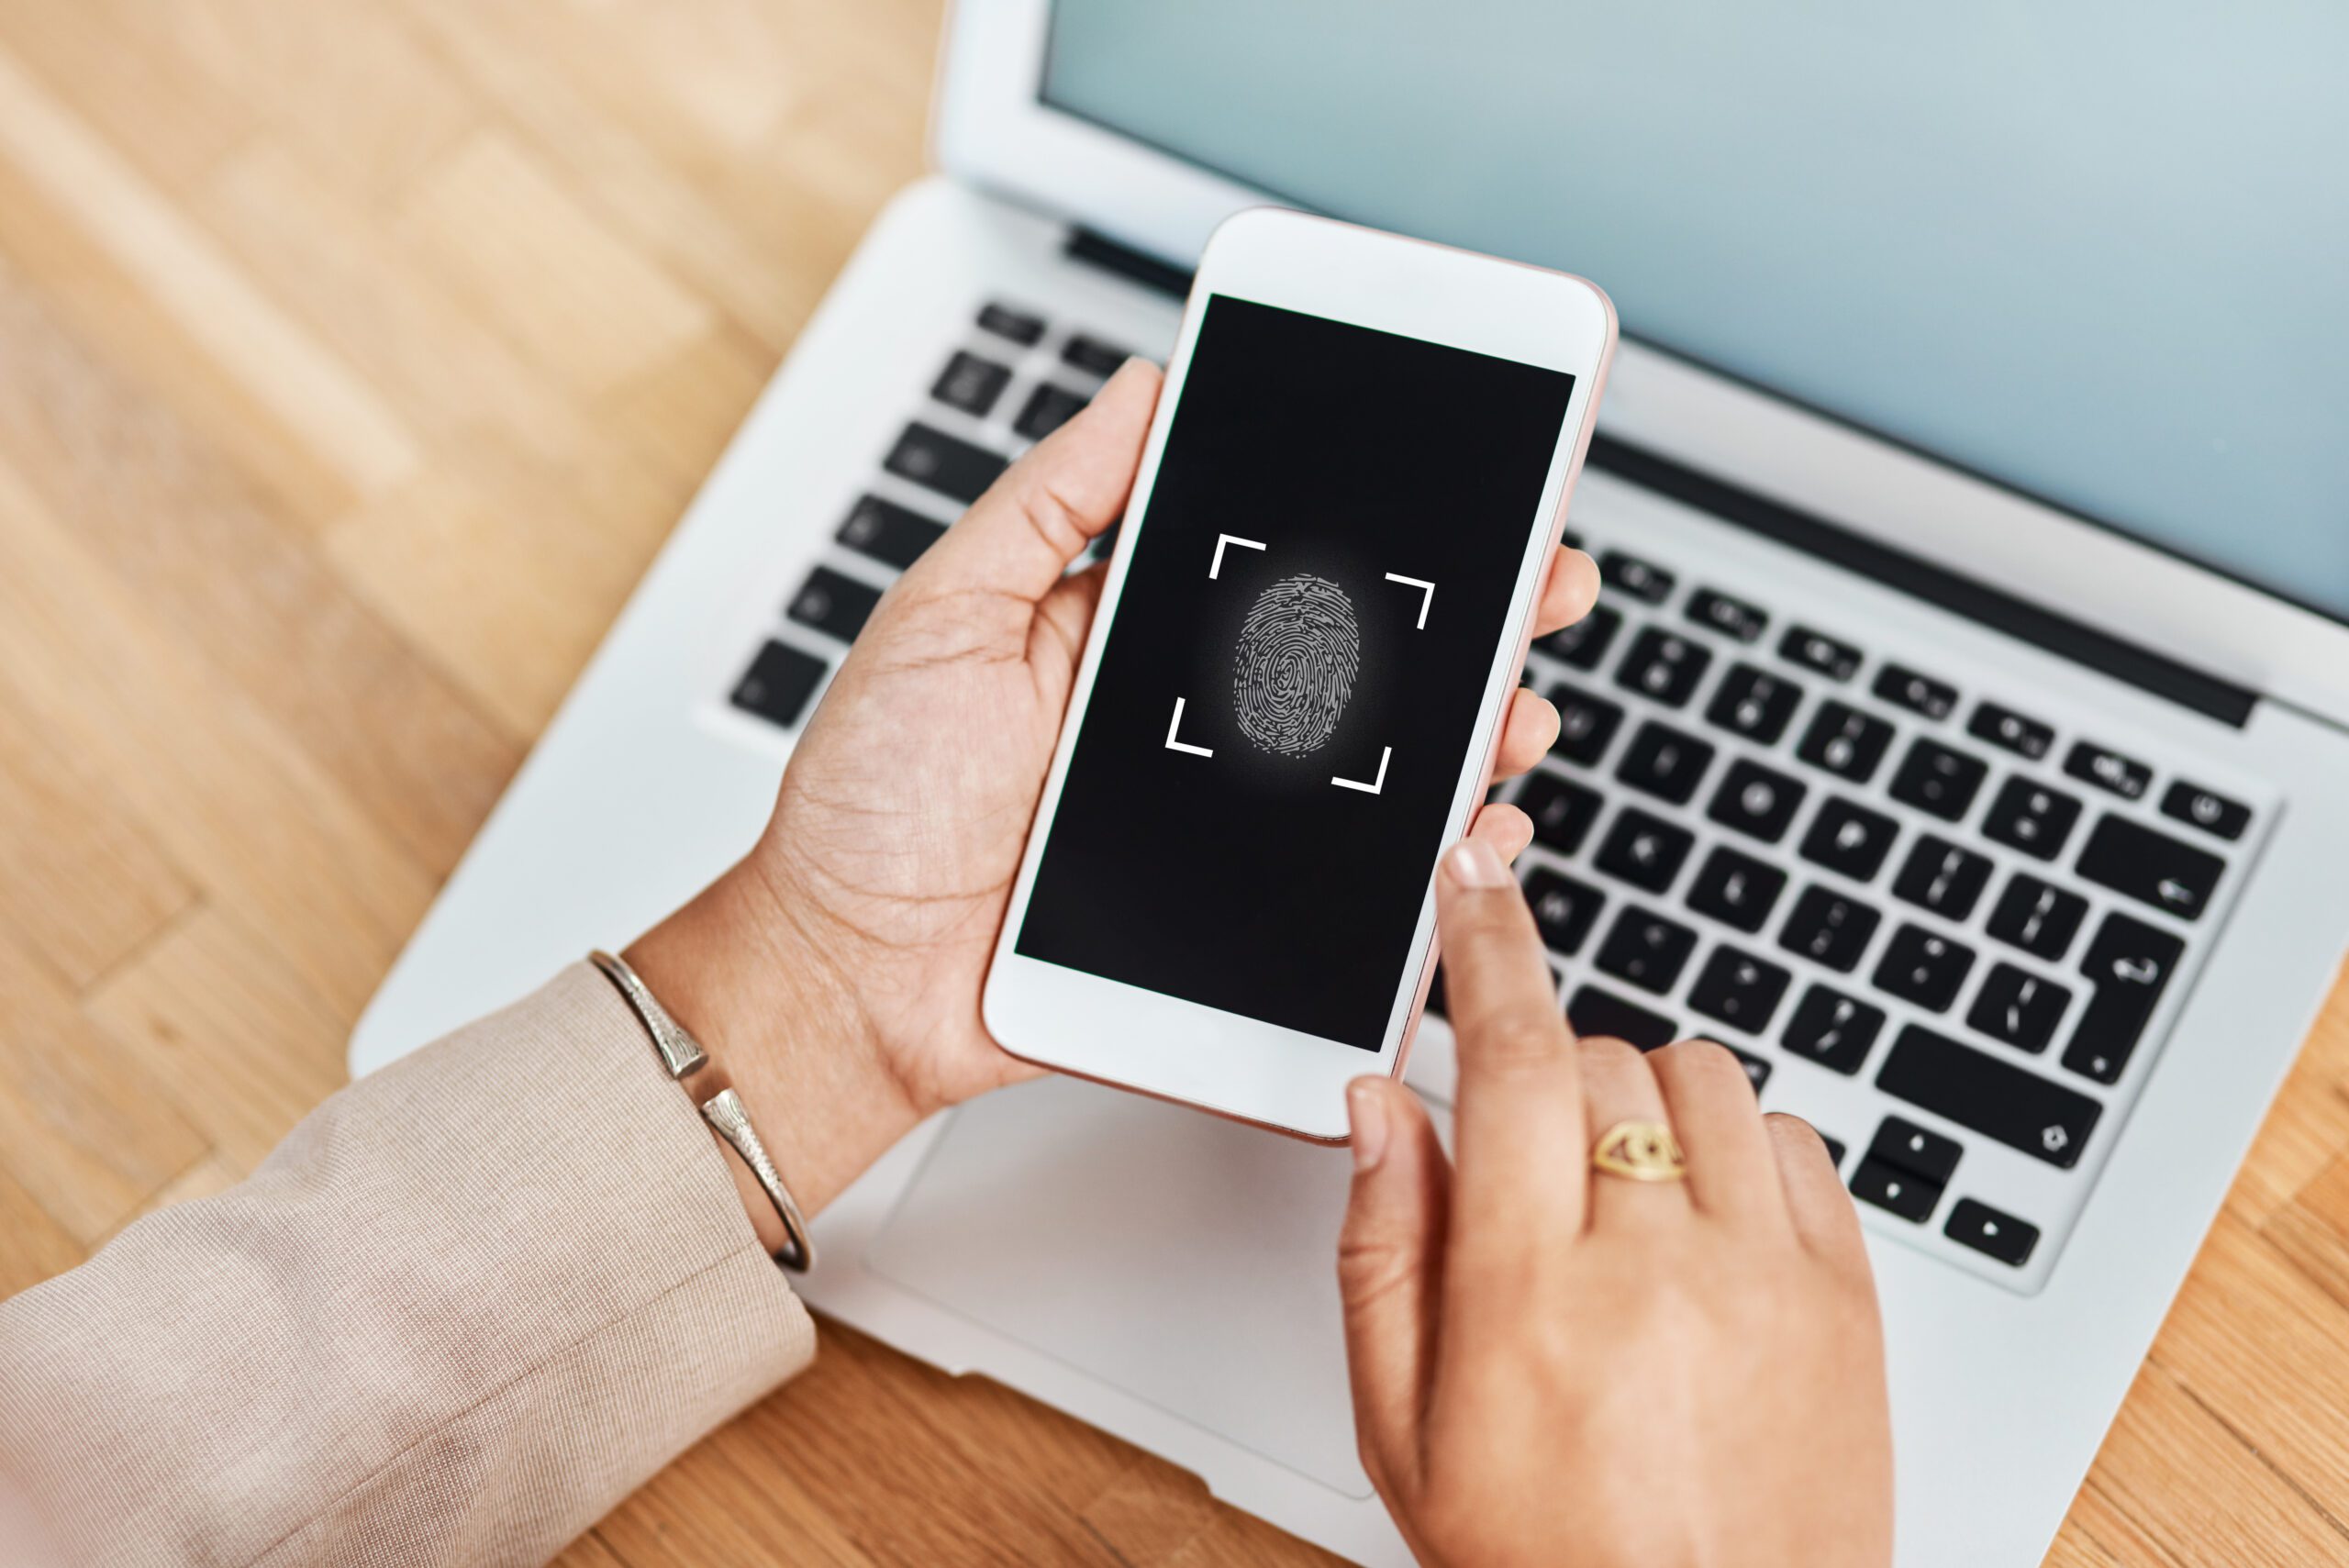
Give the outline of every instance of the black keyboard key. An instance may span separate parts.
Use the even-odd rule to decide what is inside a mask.
[[[1954,1173],[1962,1155],[1962,1146],[1953,1140],[1897,1117],[1887,1117],[1881,1124],[1868,1151],[1870,1157],[1939,1185],[1945,1184]]]
[[[1781,947],[1842,973],[1849,973],[1857,965],[1881,919],[1879,913],[1868,906],[1815,885],[1805,889],[1779,938]]]
[[[1878,1089],[1948,1120],[2061,1168],[2075,1166],[2101,1114],[2101,1106],[2089,1097],[1989,1054],[1915,1025],[1902,1029],[1876,1079]]]
[[[1441,1018],[1447,1018],[1443,970],[1440,962],[1431,978],[1422,1010],[1424,1015]]]
[[[1784,836],[1807,793],[1805,786],[1791,778],[1745,760],[1738,760],[1728,770],[1708,809],[1710,819],[1767,842],[1776,843]]]
[[[1767,626],[1768,615],[1753,605],[1712,589],[1702,589],[1692,595],[1686,610],[1689,621],[1748,644],[1758,639]]]
[[[1063,361],[1082,372],[1097,376],[1105,377],[1116,372],[1130,355],[1127,350],[1082,333],[1071,337],[1063,348],[1062,357]]]
[[[2051,726],[1987,700],[1977,705],[1968,723],[1968,732],[1975,737],[2027,758],[2034,760],[2044,758],[2052,748],[2054,733]]]
[[[1726,847],[1714,849],[1698,873],[1686,901],[1691,908],[1750,933],[1761,931],[1787,881],[1787,873]]]
[[[1697,936],[1693,929],[1635,906],[1621,910],[1596,958],[1597,968],[1660,995],[1668,993],[1676,983],[1696,945]]]
[[[2124,755],[2087,741],[2076,742],[2066,756],[2065,773],[2132,801],[2143,797],[2150,786],[2152,773],[2148,766]]]
[[[1560,731],[1551,749],[1553,755],[1584,766],[1596,766],[1622,722],[1625,713],[1620,706],[1567,684],[1553,686],[1547,695],[1560,714]]]
[[[1045,323],[1041,317],[996,303],[988,303],[979,313],[977,323],[984,329],[1023,346],[1031,346],[1040,340],[1045,328]]]
[[[931,387],[930,396],[939,402],[981,418],[987,416],[1011,378],[1008,367],[965,351],[956,351]]]
[[[1608,550],[1598,559],[1603,584],[1646,603],[1658,604],[1669,597],[1676,581],[1673,573],[1649,562],[1619,550]]]
[[[1727,673],[1706,712],[1709,721],[1764,746],[1775,745],[1782,737],[1802,695],[1800,686],[1749,664],[1738,663]]]
[[[1953,823],[1965,817],[1987,773],[1987,765],[1980,759],[1920,737],[1910,747],[1888,788],[1894,799]]]
[[[1831,1160],[1831,1165],[1840,1169],[1846,1151],[1846,1145],[1841,1140],[1822,1133],[1819,1134]]]
[[[1641,631],[1618,670],[1616,679],[1618,685],[1644,695],[1658,703],[1675,707],[1686,705],[1712,659],[1709,651],[1701,645],[1672,632],[1651,627]]]
[[[1778,651],[1781,658],[1825,674],[1839,682],[1848,682],[1857,672],[1863,660],[1861,651],[1850,644],[1798,625],[1791,627],[1780,642]]]
[[[1874,980],[1879,989],[1936,1013],[1945,1011],[1954,1002],[1975,962],[1975,953],[1965,945],[1905,923],[1896,930],[1876,971]]]
[[[1590,789],[1542,769],[1527,776],[1515,802],[1533,822],[1535,841],[1566,857],[1577,852],[1603,806],[1601,796]]]
[[[1898,828],[1892,817],[1832,795],[1823,802],[1800,846],[1803,857],[1860,883],[1870,881],[1881,868],[1897,837]]]
[[[1749,1034],[1759,1036],[1766,1029],[1792,979],[1787,969],[1723,945],[1715,949],[1700,971],[1687,999],[1692,1010]]]
[[[1008,464],[1004,457],[918,422],[909,425],[894,444],[884,463],[888,472],[967,504],[975,501]]]
[[[791,599],[787,612],[791,619],[847,641],[854,639],[881,597],[879,591],[827,567],[817,567]]]
[[[852,550],[902,571],[909,566],[945,532],[945,526],[899,505],[869,495],[860,497],[837,534],[838,541]]]
[[[1812,984],[1798,1004],[1781,1039],[1785,1049],[1844,1075],[1854,1074],[1865,1062],[1887,1018],[1884,1010],[1821,985]]]
[[[2052,861],[2060,853],[2083,808],[2079,799],[2018,775],[2004,782],[1981,826],[1984,837],[2042,860]]]
[[[2126,818],[2108,814],[2099,821],[2082,850],[2076,869],[2081,877],[2188,920],[2198,918],[2207,906],[2226,863],[2218,856]]]
[[[1632,807],[1620,811],[1593,862],[1600,871],[1650,892],[1661,894],[1667,890],[1691,851],[1695,840],[1688,831]]]
[[[1583,985],[1566,1002],[1565,1012],[1570,1027],[1578,1038],[1610,1037],[1623,1040],[1643,1051],[1659,1049],[1679,1039],[1675,1022],[1596,986]]]
[[[825,661],[812,654],[772,639],[766,643],[731,692],[733,705],[786,728],[797,725],[805,714],[808,702],[829,668]]]
[[[2102,1084],[2116,1083],[2136,1049],[2158,1001],[2178,966],[2185,948],[2178,939],[2117,911],[2106,917],[2084,955],[2080,967],[2094,989],[2063,1057],[2064,1066]]]
[[[1912,1222],[1920,1223],[1930,1218],[1944,1188],[1869,1156],[1864,1156],[1855,1168],[1848,1186],[1857,1198]]]
[[[1088,398],[1051,383],[1040,383],[1031,391],[1014,423],[1016,432],[1030,440],[1040,440],[1052,433],[1086,406]]]
[[[1987,922],[1990,936],[2052,962],[2064,957],[2087,914],[2087,903],[2082,896],[2020,873],[2009,881]]]
[[[2027,1263],[2040,1236],[2039,1229],[1971,1198],[1960,1198],[1954,1207],[1943,1231],[1950,1239],[2004,1263],[2019,1268]]]
[[[1677,804],[1686,804],[1692,796],[1716,752],[1712,745],[1654,722],[1645,722],[1635,734],[1618,770],[1618,776],[1631,787]]]
[[[1547,947],[1568,957],[1578,952],[1607,901],[1602,893],[1586,884],[1544,868],[1535,868],[1526,878],[1522,889]]]
[[[1582,620],[1542,638],[1535,646],[1540,651],[1581,670],[1596,670],[1623,623],[1620,612],[1604,605],[1595,606]]]
[[[2239,840],[2250,822],[2251,812],[2247,806],[2220,794],[2183,781],[2175,782],[2165,795],[2160,809],[2166,816],[2229,841]]]
[[[1987,886],[1993,867],[1987,857],[1937,837],[1926,834],[1913,846],[1893,886],[1896,896],[1958,924],[1966,921]]]
[[[2043,1052],[2051,1041],[2072,998],[2068,988],[2032,974],[2013,965],[2000,962],[1993,967],[1966,1018],[1970,1027],[1987,1037],[2032,1054]]]
[[[1954,686],[1902,665],[1887,664],[1880,671],[1873,687],[1874,694],[1882,700],[1937,720],[1947,717],[1954,707],[1959,695]]]
[[[1889,723],[1838,702],[1822,703],[1797,751],[1802,761],[1854,783],[1865,783],[1873,776],[1892,740],[1893,728]]]

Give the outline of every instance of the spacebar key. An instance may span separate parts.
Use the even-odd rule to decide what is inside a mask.
[[[2103,1108],[2089,1097],[1967,1046],[1914,1025],[1902,1029],[1876,1082],[1883,1091],[2056,1166],[2069,1169],[2076,1163]]]

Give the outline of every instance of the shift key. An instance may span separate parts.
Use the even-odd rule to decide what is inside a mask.
[[[2060,1168],[2075,1166],[2103,1108],[2091,1098],[1970,1047],[1913,1025],[1902,1029],[1876,1082],[1880,1090]]]

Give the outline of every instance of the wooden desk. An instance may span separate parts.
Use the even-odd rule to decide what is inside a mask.
[[[0,1293],[71,1266],[138,1214],[230,1184],[341,1077],[354,1015],[869,219],[918,168],[938,0],[0,0]],[[815,1371],[685,1456],[565,1555],[575,1568],[783,1562],[1298,1563],[1322,1555],[1213,1501],[1184,1473],[987,1384],[955,1382],[836,1328]],[[2054,1560],[2069,1564],[2316,1563],[2349,1554],[2349,1000],[2336,994],[2075,1509]]]

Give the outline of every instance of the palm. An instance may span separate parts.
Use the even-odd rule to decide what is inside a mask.
[[[998,1051],[980,1024],[978,996],[1067,702],[1098,578],[1065,580],[1038,604],[941,587],[915,573],[886,596],[793,759],[763,853],[778,858],[811,907],[850,948],[856,987],[884,1051],[923,1108],[952,1103],[1025,1073],[1023,1065]]]

